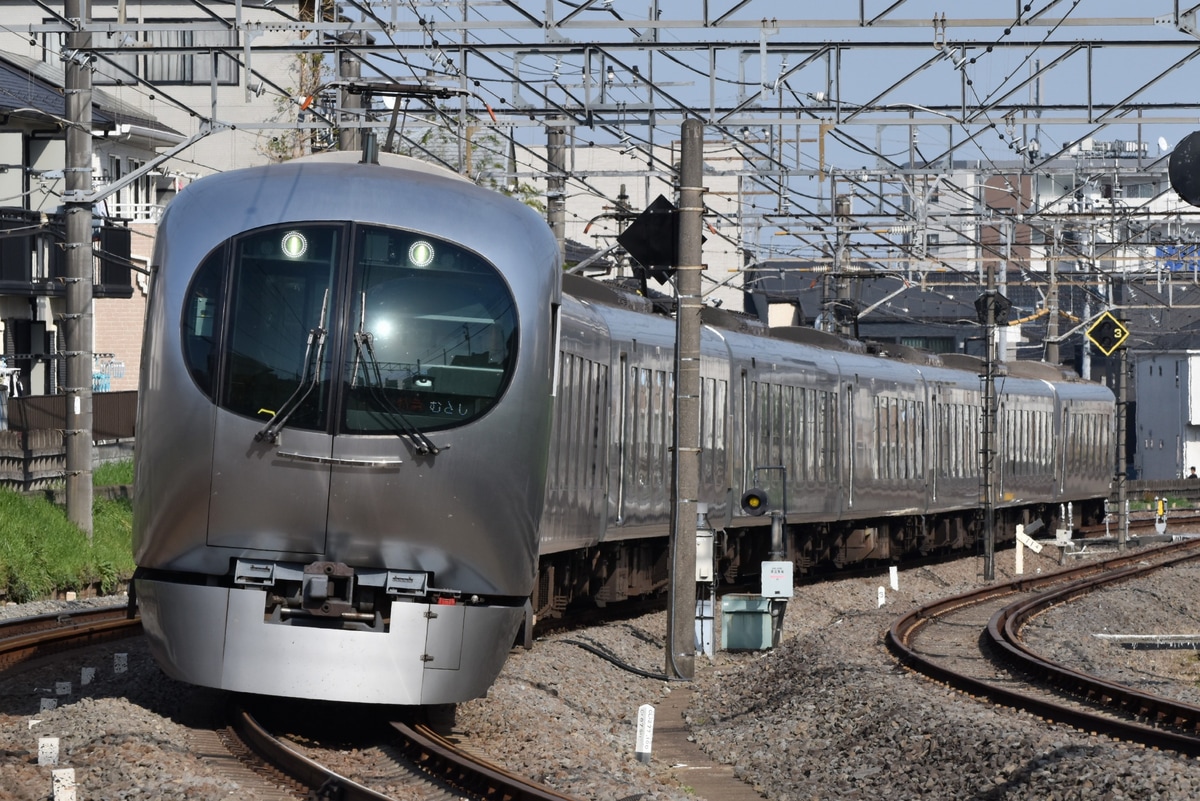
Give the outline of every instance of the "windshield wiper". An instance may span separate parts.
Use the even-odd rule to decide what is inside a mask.
[[[360,316],[360,325],[354,336],[356,352],[351,378],[351,387],[356,386],[360,361],[366,365],[366,384],[369,396],[384,414],[392,417],[399,423],[400,435],[407,439],[419,455],[437,455],[441,449],[400,411],[381,394],[383,382],[379,365],[374,350],[372,333],[364,330],[365,296],[362,303],[363,310]]]
[[[308,334],[306,348],[300,378],[293,393],[274,414],[265,427],[254,435],[255,442],[266,440],[271,443],[277,443],[279,433],[292,414],[307,398],[319,382],[321,361],[328,331],[323,325],[328,310],[329,288],[325,290],[318,326],[311,329]],[[311,378],[308,378],[310,369],[312,370]]]

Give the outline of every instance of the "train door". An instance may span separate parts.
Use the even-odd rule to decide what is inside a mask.
[[[208,545],[244,548],[246,542],[256,542],[261,550],[316,554],[324,552],[330,473],[330,438],[326,432],[329,401],[330,347],[327,335],[336,301],[335,269],[343,248],[342,226],[304,225],[258,231],[234,241],[227,305],[225,352],[218,395]]]

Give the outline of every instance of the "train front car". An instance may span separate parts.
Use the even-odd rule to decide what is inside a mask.
[[[534,583],[549,434],[554,324],[562,289],[558,247],[545,222],[529,208],[439,169],[385,154],[383,164],[357,163],[358,154],[336,154],[217,175],[197,182],[173,202],[159,226],[140,385],[134,531],[138,601],[154,655],[167,674],[190,683],[244,692],[344,701],[421,705],[454,703],[484,694],[503,665]]]

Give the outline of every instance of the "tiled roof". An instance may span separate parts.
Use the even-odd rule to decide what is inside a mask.
[[[937,272],[907,281],[901,273],[858,274],[850,283],[851,301],[859,311],[880,303],[860,322],[865,326],[970,324],[978,318],[973,304],[983,291],[977,274]],[[1189,273],[1130,276],[1124,285],[1124,297],[1113,312],[1130,330],[1130,347],[1151,348],[1200,348],[1200,275]],[[765,262],[748,269],[744,286],[758,290],[773,302],[799,302],[805,317],[810,320],[822,310],[824,270],[802,262]],[[1045,308],[1048,277],[1042,273],[1021,275],[1010,272],[1002,292],[1012,304],[1009,321],[1023,319],[1022,335],[1038,343],[1045,334],[1047,315],[1034,315]],[[1097,288],[1095,276],[1065,272],[1059,275],[1060,332],[1064,333],[1096,316],[1108,306],[1108,287]]]
[[[35,109],[57,118],[66,115],[65,100],[62,90],[64,83],[64,74],[62,69],[16,54],[0,52],[0,113],[10,113],[19,109]],[[168,135],[180,135],[176,131],[148,116],[135,106],[120,100],[102,89],[93,88],[92,126],[99,128],[108,125],[132,124]]]

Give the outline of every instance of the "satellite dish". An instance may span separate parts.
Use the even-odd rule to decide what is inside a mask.
[[[1161,154],[1166,153],[1170,148],[1169,144],[1165,137],[1160,136],[1157,141],[1159,152]]]

